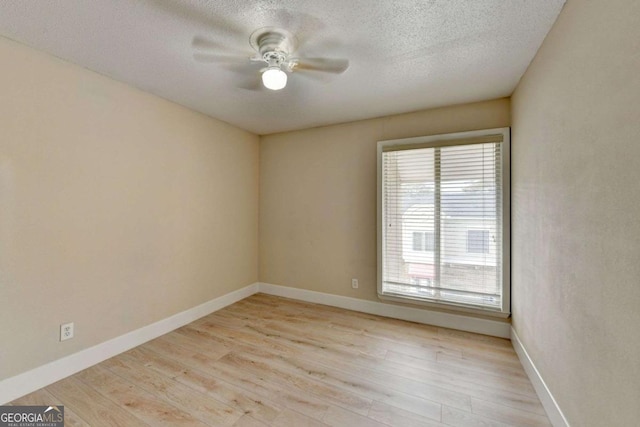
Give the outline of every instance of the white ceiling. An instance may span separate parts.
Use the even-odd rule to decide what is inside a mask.
[[[356,120],[441,106],[496,98],[510,95],[538,49],[564,4],[563,0],[192,0],[1,0],[0,5],[0,34],[258,134],[263,134]],[[203,63],[194,60],[192,42],[195,35],[210,41],[218,53],[250,56],[249,34],[263,26],[282,27],[294,33],[299,40],[298,56],[345,58],[350,59],[350,67],[344,74],[319,76],[317,72],[295,73],[289,76],[289,84],[280,92],[246,89],[259,81],[260,64]]]

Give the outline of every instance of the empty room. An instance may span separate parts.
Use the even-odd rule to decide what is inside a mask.
[[[588,426],[632,426],[640,424],[640,4],[635,0],[326,0],[3,0],[0,9],[0,426]]]

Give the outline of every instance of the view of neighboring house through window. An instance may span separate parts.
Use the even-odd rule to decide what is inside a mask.
[[[413,251],[434,251],[435,245],[434,233],[429,231],[425,231],[421,232],[413,232]]]
[[[467,230],[467,253],[489,253],[490,249],[489,242],[489,230]]]
[[[381,297],[404,298],[456,305],[507,313],[509,309],[508,259],[505,244],[508,240],[508,185],[509,129],[497,129],[392,141],[379,142],[379,293]]]

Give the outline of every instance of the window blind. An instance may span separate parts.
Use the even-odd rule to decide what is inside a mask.
[[[383,147],[381,154],[382,268],[381,288],[382,294],[456,304],[492,310],[501,310],[503,301],[503,271],[504,265],[503,230],[503,136],[499,134],[456,140],[436,141]],[[428,248],[423,236],[433,236]]]

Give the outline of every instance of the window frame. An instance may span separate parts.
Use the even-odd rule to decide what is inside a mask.
[[[388,301],[442,308],[451,310],[505,318],[510,316],[510,295],[511,291],[510,274],[511,269],[510,258],[511,225],[510,212],[510,127],[498,128],[399,139],[378,141],[377,146],[377,291],[379,299]],[[502,141],[502,202],[502,248],[503,254],[502,267],[502,301],[500,309],[484,308],[476,307],[459,303],[444,301],[428,300],[395,294],[385,294],[382,289],[383,279],[383,260],[384,236],[382,230],[384,222],[382,200],[383,183],[382,164],[383,151],[389,147],[417,148],[451,146],[472,139],[486,137],[490,135],[502,135]]]

